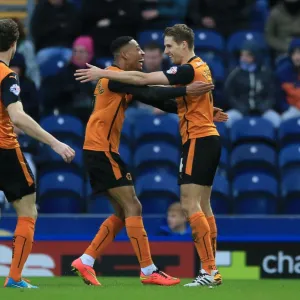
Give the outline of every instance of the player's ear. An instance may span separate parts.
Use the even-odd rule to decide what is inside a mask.
[[[128,53],[127,51],[121,51],[120,54],[121,58],[126,59],[124,60],[128,59],[129,54]]]

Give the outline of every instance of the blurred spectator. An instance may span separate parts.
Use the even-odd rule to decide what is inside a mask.
[[[37,88],[32,80],[26,76],[26,66],[24,57],[21,53],[16,53],[14,57],[10,63],[10,68],[19,76],[21,92],[20,95],[23,105],[24,111],[36,121],[39,122],[40,116],[40,112],[38,94]],[[32,171],[34,176],[36,176],[36,168],[33,156],[36,154],[37,149],[38,145],[37,141],[30,137],[26,135],[19,129],[15,126],[14,130],[18,137],[19,142],[22,150],[25,156]]]
[[[123,0],[83,0],[82,9],[83,33],[92,36],[95,43],[95,51],[97,57],[104,56],[111,56],[110,49],[111,41],[119,36],[126,35],[135,36],[137,29],[137,22],[139,18],[138,4],[136,0],[128,2]]]
[[[145,28],[158,28],[158,29],[173,25],[173,23],[184,23],[186,17],[189,0],[141,0],[142,19],[144,20],[144,24]]]
[[[223,36],[228,36],[237,30],[248,29],[251,21],[251,15],[253,11],[256,0],[228,0],[224,1],[216,0],[190,0],[187,16],[187,20],[191,27],[192,26],[203,28],[212,29],[219,31]]]
[[[277,128],[280,123],[280,116],[272,109],[275,104],[274,85],[272,73],[262,64],[262,54],[256,43],[250,42],[246,42],[244,45],[240,55],[240,65],[231,72],[225,83],[225,92],[228,98],[229,104],[232,109],[228,111],[229,117],[227,124],[229,127],[236,121],[247,115],[260,115],[272,122]]]
[[[92,38],[88,36],[79,36],[73,44],[73,54],[70,63],[61,70],[61,72],[54,76],[50,76],[44,79],[42,83],[44,114],[52,113],[54,109],[58,109],[60,113],[72,113],[78,116],[84,122],[86,122],[92,110],[92,105],[94,89],[94,84],[90,82],[83,84],[74,79],[74,74],[77,69],[86,67],[86,63],[97,64],[94,60],[94,46]]]
[[[65,61],[69,60],[72,54],[71,46],[73,41],[80,33],[81,28],[80,19],[76,10],[72,4],[65,0],[47,0],[45,1],[40,1],[35,8],[31,22],[31,30],[37,53],[37,61],[40,66],[43,63],[52,56],[57,55],[61,55]]]
[[[191,236],[191,230],[187,223],[187,220],[179,202],[178,202],[171,204],[168,209],[167,216],[167,225],[165,226],[161,226],[158,235],[167,236]]]
[[[272,8],[268,19],[267,20],[265,29],[266,39],[270,47],[274,50],[276,55],[284,54],[288,52],[288,48],[291,41],[294,37],[300,37],[300,0],[282,0]]]
[[[290,58],[280,70],[279,74],[277,74],[281,87],[285,95],[286,100],[290,106],[288,110],[282,115],[282,119],[285,120],[291,118],[300,116],[300,39],[294,39],[291,43],[289,49],[289,54]]]
[[[26,77],[27,77],[34,81],[35,85],[39,88],[40,84],[40,77],[39,68],[36,61],[35,50],[32,41],[28,40],[26,36],[25,29],[23,23],[18,19],[14,19],[14,21],[18,24],[19,34],[20,34],[17,46],[17,52],[23,55],[25,59],[26,67]]]
[[[163,56],[163,52],[161,48],[157,43],[153,42],[152,42],[148,44],[143,49],[145,53],[144,58],[144,63],[143,67],[145,72],[151,72],[162,71],[163,69],[163,62],[164,58]]]

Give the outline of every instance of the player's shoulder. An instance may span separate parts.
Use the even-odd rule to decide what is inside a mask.
[[[7,77],[9,78],[13,78],[17,79],[17,74],[10,68],[5,63],[1,62],[0,63],[0,79],[2,80]]]

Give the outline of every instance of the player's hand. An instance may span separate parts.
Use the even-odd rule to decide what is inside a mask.
[[[199,81],[196,81],[189,85],[188,84],[186,91],[187,91],[187,95],[194,96],[199,96],[211,91],[214,89],[214,85],[211,83],[207,83]]]
[[[214,115],[213,120],[215,122],[224,122],[228,121],[229,118],[227,113],[223,112],[223,110],[219,108],[215,107],[214,106],[213,113],[213,117]]]
[[[88,68],[86,69],[77,69],[74,75],[76,80],[81,82],[82,83],[98,80],[103,77],[102,76],[101,71],[103,71],[103,69],[97,67],[89,64],[88,63],[86,64]]]
[[[61,142],[57,141],[50,147],[54,150],[54,151],[62,157],[65,162],[70,163],[71,163],[75,156],[75,152],[72,148],[65,144]]]

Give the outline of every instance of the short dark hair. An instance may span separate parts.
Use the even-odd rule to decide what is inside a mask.
[[[165,29],[164,36],[168,36],[173,37],[174,41],[178,44],[184,41],[186,41],[188,45],[188,48],[192,50],[194,47],[194,34],[193,30],[186,25],[184,24],[177,24],[171,27],[168,27]]]
[[[161,51],[162,51],[162,48],[157,42],[153,41],[149,43],[144,46],[144,50],[157,50],[157,49]]]
[[[113,55],[115,56],[120,49],[124,46],[128,44],[132,39],[133,41],[133,37],[129,36],[122,36],[117,38],[111,43],[111,47],[110,48]]]
[[[13,43],[17,41],[19,37],[19,33],[18,26],[12,19],[1,19],[0,22],[0,52],[4,52],[9,50],[11,47]]]

